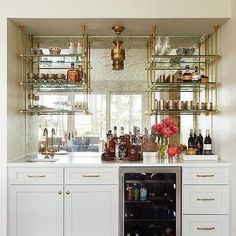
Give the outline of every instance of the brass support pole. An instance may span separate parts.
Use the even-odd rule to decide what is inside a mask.
[[[214,26],[215,44],[215,55],[219,54],[218,53],[218,32],[220,27],[218,26]],[[215,82],[218,82],[218,60],[216,60],[215,63]],[[216,86],[215,93],[215,109],[217,109],[218,103],[218,91]]]
[[[29,48],[33,48],[33,36],[31,33],[29,36]],[[33,72],[33,61],[31,61],[31,72]]]

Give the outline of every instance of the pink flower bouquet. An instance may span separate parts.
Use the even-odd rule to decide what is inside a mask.
[[[158,138],[159,150],[159,154],[161,158],[165,158],[168,146],[168,138],[178,133],[179,131],[176,121],[170,117],[166,117],[160,124],[156,124],[152,126],[152,135],[154,135]]]

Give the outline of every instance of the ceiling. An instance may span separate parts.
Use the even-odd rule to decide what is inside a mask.
[[[158,27],[157,35],[201,35],[205,33],[211,33],[213,30],[213,26],[216,25],[222,26],[228,19],[222,18],[212,19],[162,19],[141,18],[133,19],[129,18],[115,19],[101,18],[97,19],[95,18],[91,19],[71,18],[62,18],[58,19],[54,18],[13,18],[8,19],[18,26],[21,25],[25,26],[26,32],[27,34],[31,34],[39,36],[72,36],[81,35],[81,25],[86,25],[88,30],[86,31],[92,36],[115,36],[111,29],[112,25],[121,25],[125,26],[125,30],[122,34],[122,36],[145,36],[149,34],[153,25],[157,25]]]

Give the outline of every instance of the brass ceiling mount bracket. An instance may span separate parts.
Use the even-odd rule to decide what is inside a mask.
[[[116,35],[119,35],[124,31],[125,27],[123,26],[114,26],[113,25],[112,30]]]

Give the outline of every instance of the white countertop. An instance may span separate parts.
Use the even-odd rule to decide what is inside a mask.
[[[101,153],[89,152],[91,153],[76,153],[70,153],[67,155],[56,155],[53,157],[59,160],[55,162],[30,162],[26,160],[28,160],[33,157],[33,158],[40,157],[39,155],[30,156],[7,163],[9,167],[77,167],[104,167],[135,166],[175,166],[198,167],[218,167],[222,166],[223,167],[230,166],[229,162],[221,160],[215,161],[184,161],[180,159],[176,160],[170,159],[165,160],[161,160],[157,158],[155,153],[144,153],[143,161],[137,162],[128,162],[106,161],[101,161]]]

